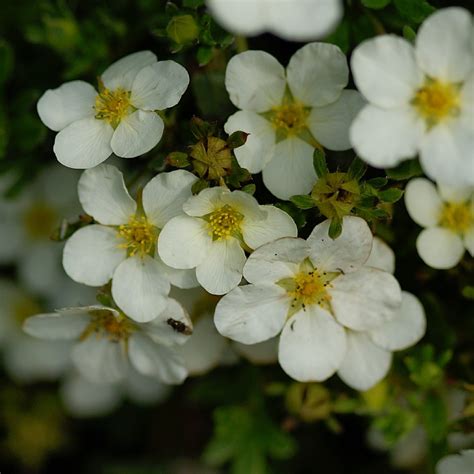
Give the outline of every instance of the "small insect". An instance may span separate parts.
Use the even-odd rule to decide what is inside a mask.
[[[173,330],[177,331],[176,332],[188,335],[192,334],[192,329],[182,322],[174,319],[173,318],[169,318],[166,322],[167,322],[167,324],[171,326]]]

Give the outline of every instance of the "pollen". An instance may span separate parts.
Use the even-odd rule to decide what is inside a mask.
[[[240,232],[240,225],[244,216],[230,206],[226,205],[208,215],[206,219],[208,221],[209,233],[212,236],[213,240],[217,240],[226,239],[233,236],[237,236]]]
[[[272,109],[270,120],[272,125],[277,131],[281,131],[287,136],[293,136],[297,135],[303,131],[307,124],[307,119],[310,111],[302,104],[298,102],[289,102],[291,103],[286,103]]]
[[[435,80],[429,79],[422,88],[418,90],[413,100],[413,104],[419,113],[425,120],[430,127],[445,119],[459,114],[459,89],[457,85],[449,83],[445,83]]]
[[[467,202],[463,203],[445,203],[442,209],[439,220],[440,226],[459,234],[464,234],[474,223],[474,215],[470,203]]]
[[[124,90],[120,88],[113,91],[106,88],[103,88],[96,98],[95,103],[95,107],[96,113],[95,118],[101,120],[106,120],[114,129],[118,126],[121,120],[132,112],[132,107],[130,103],[130,92]]]
[[[120,225],[118,228],[118,234],[119,238],[123,239],[123,243],[119,244],[119,248],[123,248],[127,249],[128,255],[133,256],[138,255],[142,257],[151,254],[155,246],[158,234],[158,229],[149,222],[145,216],[132,216],[127,224]]]
[[[58,222],[58,216],[55,210],[45,203],[37,202],[26,210],[23,216],[23,219],[27,235],[33,239],[46,239],[50,237],[54,230],[54,229]]]
[[[90,311],[91,321],[82,334],[80,339],[84,340],[91,335],[94,334],[98,337],[104,337],[113,342],[127,342],[130,336],[136,327],[132,321],[122,314],[117,315],[108,309],[98,309]]]

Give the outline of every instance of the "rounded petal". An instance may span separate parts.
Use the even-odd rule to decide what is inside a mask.
[[[232,348],[240,355],[252,363],[257,365],[272,364],[278,361],[278,348],[279,338],[275,337],[262,342],[254,344],[244,344],[237,342],[232,343]]]
[[[400,286],[395,278],[389,273],[370,267],[364,267],[357,271],[340,276],[331,282],[331,289],[329,290],[331,307],[337,320],[346,327],[359,331],[372,330],[393,319],[400,307],[402,299]]]
[[[330,313],[318,305],[312,305],[303,310],[298,312],[286,323],[281,335],[279,345],[279,362],[284,371],[291,377],[299,382],[320,381],[325,380],[335,373],[343,360],[346,349],[346,337],[344,328],[336,322]]]
[[[370,105],[366,105],[354,120],[349,131],[351,143],[357,154],[365,161],[376,168],[393,167],[402,161],[416,155],[422,139],[425,125],[411,107],[391,109],[384,109]]]
[[[355,50],[351,59],[351,67],[357,87],[369,102],[380,107],[398,107],[409,104],[419,87],[423,84],[424,76],[417,64],[413,47],[407,40],[393,35],[383,35],[363,42]]]
[[[161,173],[148,182],[144,188],[142,196],[143,208],[148,220],[161,229],[172,218],[183,213],[183,204],[192,196],[191,187],[197,180],[196,176],[189,172],[184,170],[176,170],[165,173]]]
[[[133,82],[130,100],[134,107],[139,109],[151,111],[156,110],[163,110],[175,106],[179,101],[189,85],[189,75],[185,68],[174,61],[169,60],[154,63],[144,68],[138,73]]]
[[[440,197],[445,201],[450,202],[462,203],[467,201],[474,197],[474,190],[472,186],[462,186],[464,187],[457,186],[453,187],[442,183],[437,183],[437,186]]]
[[[212,244],[212,240],[208,230],[206,221],[200,219],[187,216],[177,216],[169,221],[164,227],[159,235],[158,244],[158,253],[162,260],[168,265],[174,268],[188,269],[196,267],[204,261],[208,254]]]
[[[148,152],[157,145],[163,135],[164,123],[160,116],[153,112],[137,110],[122,120],[114,132],[111,141],[111,147],[113,151],[117,156],[125,158],[133,158]]]
[[[157,263],[160,267],[160,271],[172,285],[181,289],[188,289],[195,288],[199,286],[199,282],[197,281],[195,269],[176,269],[169,266],[164,263],[156,252],[155,257],[154,257]]]
[[[116,167],[110,165],[103,164],[85,171],[80,178],[78,185],[78,192],[80,201],[84,210],[98,222],[105,225],[118,225],[127,223],[130,217],[135,215],[137,207],[136,203],[131,197],[125,185],[123,175]]]
[[[157,61],[156,55],[150,51],[140,51],[126,56],[115,62],[106,69],[101,76],[101,80],[106,88],[111,89],[121,88],[127,91],[131,91],[133,82],[140,71],[147,66],[151,65]]]
[[[258,220],[245,219],[242,224],[242,234],[245,242],[251,249],[255,249],[265,244],[284,237],[297,237],[297,227],[291,216],[284,211],[272,205],[259,206],[268,213],[266,218]]]
[[[308,194],[311,190],[316,181],[317,177],[313,165],[313,156],[314,148],[304,141],[296,137],[285,139],[276,145],[273,159],[267,164],[263,170],[263,181],[268,190],[274,195],[280,199],[287,200],[292,196],[299,194]]]
[[[241,224],[243,227],[248,220],[260,220],[266,218],[266,213],[258,203],[257,199],[250,194],[236,189],[235,191],[223,193],[221,198],[223,203],[228,205],[244,216]]]
[[[240,242],[236,239],[232,237],[228,239],[213,241],[206,257],[196,268],[196,276],[198,281],[205,290],[212,294],[219,295],[227,293],[241,282],[243,268],[246,261],[245,253],[241,247]]]
[[[285,71],[282,65],[271,55],[263,51],[246,51],[232,57],[227,66],[225,81],[225,85],[231,100],[236,107],[246,110],[251,110],[257,112],[264,112],[270,110],[272,107],[280,105],[283,97],[286,85]]]
[[[249,134],[246,143],[240,147],[234,149],[234,153],[241,167],[246,169],[253,174],[261,172],[264,167],[273,158],[276,137],[275,132],[268,120],[254,112],[250,111],[239,111],[230,116],[224,126],[226,133],[231,134],[236,131],[243,131]]]
[[[365,391],[372,387],[383,378],[388,373],[391,363],[392,357],[391,352],[385,350],[379,347],[372,342],[366,333],[351,331],[347,331],[347,351],[338,372],[339,377],[348,385],[356,390]]]
[[[114,273],[112,283],[112,295],[115,301],[122,311],[133,320],[141,323],[150,321],[154,319],[165,309],[167,302],[167,296],[170,290],[170,284],[166,277],[161,271],[161,267],[153,257],[146,255],[143,257],[130,257],[123,261],[117,268]]]
[[[218,186],[215,187],[207,188],[199,192],[199,194],[191,197],[183,204],[183,211],[190,216],[204,216],[212,212],[225,204],[221,197],[225,194],[230,194],[230,191],[224,187]]]
[[[279,334],[285,322],[289,307],[289,300],[284,289],[274,285],[246,285],[236,288],[222,298],[217,305],[215,312],[214,321],[217,329],[222,335],[239,342],[246,344],[253,344],[267,340]]]
[[[126,257],[126,250],[119,247],[119,243],[116,230],[99,225],[91,225],[80,229],[71,236],[66,243],[63,254],[63,265],[66,272],[74,281],[91,286],[100,286],[106,284],[112,277],[116,268]]]
[[[426,329],[426,319],[424,309],[421,303],[416,296],[407,292],[402,292],[402,303],[400,308],[394,318],[369,333],[373,342],[379,346],[390,351],[403,350],[415,344],[424,336]]]
[[[315,266],[325,271],[339,271],[345,273],[353,272],[361,267],[368,260],[372,247],[373,237],[369,227],[365,220],[361,218],[352,216],[346,216],[343,220],[342,232],[335,240],[328,236],[330,222],[329,218],[316,226],[311,233],[307,240],[308,244],[311,249],[310,257]]]
[[[73,340],[79,338],[89,323],[91,318],[88,313],[91,307],[85,307],[83,308],[70,308],[53,313],[41,314],[27,318],[23,325],[23,330],[29,335],[43,339],[60,340]]]
[[[395,270],[395,254],[393,251],[384,241],[377,237],[374,237],[372,248],[371,252],[368,259],[365,263],[365,266],[373,267],[384,271],[393,274]]]
[[[45,125],[52,130],[59,131],[74,122],[84,118],[95,115],[94,104],[97,93],[91,85],[83,81],[72,81],[63,84],[58,89],[49,89],[42,95],[37,104],[37,111],[40,118]]]
[[[336,101],[328,105],[321,107],[316,107],[312,109],[308,119],[308,125],[311,132],[315,139],[323,146],[328,149],[338,151],[346,150],[351,148],[349,136],[349,130],[353,121],[364,105],[365,101],[359,92],[352,90],[343,90]]]
[[[453,455],[447,456],[440,460],[436,467],[436,474],[472,474],[474,467],[474,449],[462,451],[459,455]]]
[[[339,47],[331,44],[315,42],[305,45],[294,54],[290,60],[287,70],[288,85],[294,98],[307,106],[314,107],[327,105],[336,101],[348,83],[349,71],[346,57]]]
[[[59,162],[65,166],[77,169],[84,169],[93,167],[105,161],[112,153],[111,142],[114,131],[112,127],[104,120],[98,120],[92,117],[76,121],[72,123],[58,133],[55,139],[53,150]]]
[[[416,57],[420,66],[428,76],[438,79],[451,82],[459,82],[466,78],[471,71],[474,64],[472,46],[473,25],[472,16],[469,11],[463,8],[454,7],[440,10],[429,16],[420,27],[416,39]]]
[[[443,205],[435,185],[425,178],[414,178],[408,183],[405,190],[405,204],[410,217],[418,224],[423,227],[432,227],[438,224]]]
[[[422,231],[418,237],[416,243],[418,253],[422,260],[429,266],[436,269],[449,269],[455,267],[461,259],[465,250],[461,237],[448,229],[437,227],[433,227]]]
[[[298,238],[282,238],[262,246],[253,252],[249,257],[244,267],[244,277],[248,282],[257,284],[262,283],[266,284],[270,283],[274,283],[282,279],[291,277],[298,272],[300,263],[308,257],[310,253],[310,248],[305,240]]]
[[[181,384],[187,376],[187,371],[185,367],[183,358],[175,349],[155,343],[148,336],[138,333],[134,333],[129,340],[129,354],[130,360],[135,369],[141,374],[156,378],[167,384]]]

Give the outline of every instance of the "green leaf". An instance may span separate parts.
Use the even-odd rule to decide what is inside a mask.
[[[186,166],[190,165],[189,157],[187,153],[176,151],[178,152],[172,152],[166,157],[166,161],[171,165],[175,167],[182,168],[186,167]]]
[[[329,229],[328,234],[332,239],[336,239],[341,234],[342,230],[342,219],[338,218],[332,218]]]
[[[316,173],[318,177],[322,177],[326,175],[329,171],[327,165],[324,150],[317,148],[314,150],[313,157],[313,166]]]
[[[214,48],[209,46],[200,46],[197,51],[196,58],[198,62],[199,66],[204,66],[206,65],[213,59],[214,55]]]
[[[436,394],[429,394],[421,406],[423,421],[430,440],[435,442],[439,442],[446,436],[448,423],[447,416],[447,408],[444,402],[440,396]]]
[[[351,43],[350,38],[351,35],[349,21],[346,19],[344,19],[333,33],[327,37],[325,41],[329,43],[333,44],[337,46],[341,49],[343,53],[347,54],[350,48]]]
[[[349,176],[353,179],[357,181],[360,180],[365,173],[367,169],[367,166],[360,158],[356,157],[354,159],[349,167],[347,172]]]
[[[227,144],[229,148],[234,149],[243,146],[246,142],[249,134],[245,132],[241,131],[238,131],[234,132],[229,136],[227,140]]]
[[[241,191],[245,192],[251,195],[252,195],[255,193],[256,189],[256,185],[252,183],[246,185],[241,188]]]
[[[192,42],[198,37],[199,33],[199,28],[193,16],[191,15],[179,15],[172,17],[167,26],[166,30],[169,38],[173,41],[178,45],[187,44]]]
[[[279,202],[274,205],[284,211],[291,216],[297,225],[298,229],[302,229],[306,224],[306,218],[305,214],[302,210],[297,208],[293,203],[289,202]]]
[[[200,191],[209,187],[209,183],[206,181],[202,179],[197,180],[192,186],[191,190],[194,195],[199,194]]]
[[[183,6],[186,8],[196,9],[201,6],[204,5],[204,0],[183,0]]]
[[[394,0],[394,4],[398,11],[403,17],[412,22],[416,24],[423,22],[429,15],[433,13],[436,9],[432,6],[425,0]]]
[[[7,42],[1,39],[0,40],[0,85],[6,82],[6,81],[11,75],[13,69],[13,65],[14,59],[13,50]]]
[[[366,181],[366,184],[376,189],[379,189],[383,187],[388,184],[388,179],[384,177],[375,177],[377,178],[373,178]]]
[[[403,196],[404,192],[402,189],[396,188],[392,188],[381,191],[379,191],[378,196],[379,197],[381,201],[389,203],[395,203],[396,202]]]
[[[416,32],[410,26],[406,25],[404,25],[403,30],[402,30],[404,38],[411,42],[414,42],[416,38]]]
[[[413,177],[422,175],[423,171],[417,158],[403,162],[399,165],[397,167],[385,170],[388,177],[395,180],[407,180]]]
[[[390,1],[392,0],[362,0],[362,4],[366,7],[372,9],[381,9],[385,7],[392,2]]]
[[[304,210],[313,208],[315,205],[314,199],[310,196],[306,195],[295,195],[290,198],[290,200],[294,205],[300,209],[304,209]]]

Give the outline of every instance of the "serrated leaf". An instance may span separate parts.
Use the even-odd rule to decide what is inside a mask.
[[[327,166],[325,154],[323,150],[321,149],[317,148],[314,150],[313,157],[313,166],[317,176],[322,177],[326,175],[329,171]]]
[[[314,199],[310,196],[306,195],[295,195],[290,198],[290,201],[297,207],[304,210],[313,208],[315,205]]]
[[[356,157],[354,159],[349,167],[347,172],[349,176],[353,179],[357,181],[360,180],[365,173],[367,169],[367,166],[360,158]]]

